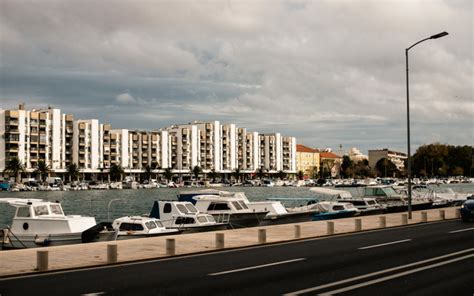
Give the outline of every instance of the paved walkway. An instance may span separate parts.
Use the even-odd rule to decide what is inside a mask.
[[[139,239],[135,239],[113,242],[103,242],[31,249],[0,251],[0,277],[10,276],[37,272],[37,251],[47,250],[49,255],[48,270],[58,270],[107,265],[107,245],[116,244],[118,249],[117,262],[127,262],[167,257],[166,239],[175,238],[175,255],[181,255],[212,251],[216,249],[216,233],[224,233],[225,248],[233,248],[259,245],[259,229],[266,229],[266,242],[271,243],[295,240],[295,225],[300,225],[301,234],[300,238],[310,238],[328,236],[328,222],[334,222],[334,233],[339,234],[355,232],[355,219],[361,219],[362,230],[380,229],[381,225],[381,215],[375,215],[325,221],[317,221],[301,223],[239,229],[216,232],[209,232]],[[396,227],[402,224],[402,213],[385,214],[386,227]],[[434,221],[441,220],[440,209],[427,210],[427,221]],[[453,219],[457,217],[457,208],[442,208],[445,212],[445,219]],[[413,212],[413,219],[409,220],[408,224],[422,223],[422,211]]]

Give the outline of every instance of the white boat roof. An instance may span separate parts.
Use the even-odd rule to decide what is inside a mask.
[[[318,187],[313,187],[315,188],[310,188],[310,191],[315,193],[333,196],[339,196],[345,198],[353,197],[349,191],[344,190],[340,190],[328,188]]]
[[[116,219],[113,221],[122,222],[140,222],[157,221],[155,220],[161,221],[158,219],[150,217],[134,216],[125,216]]]
[[[43,200],[41,199],[31,199],[11,198],[0,198],[0,203],[6,203],[12,206],[16,207],[20,207],[22,206],[36,204],[36,205],[43,204],[48,204],[53,202]]]

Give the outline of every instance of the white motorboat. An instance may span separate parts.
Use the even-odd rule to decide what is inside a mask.
[[[193,232],[201,232],[208,231],[223,230],[228,228],[228,223],[221,222],[217,222],[212,215],[199,212],[197,208],[190,202],[172,201],[155,201],[151,212],[150,217],[159,219],[166,228],[171,229],[176,229],[180,231],[188,233]]]
[[[107,228],[105,224],[96,224],[95,217],[88,217],[77,215],[65,215],[59,202],[52,202],[39,199],[1,198],[0,203],[5,203],[16,208],[16,211],[11,226],[2,230],[3,234],[1,238],[2,249],[23,248],[30,248],[44,246],[51,246],[73,244],[85,242],[115,240],[117,232]]]
[[[232,228],[237,228],[258,226],[269,212],[269,209],[252,209],[247,205],[248,199],[244,196],[231,193],[228,194],[224,192],[224,194],[216,195],[199,195],[192,197],[195,201],[196,207],[199,211],[213,215],[218,222],[228,222]]]
[[[137,238],[152,237],[159,236],[177,234],[181,232],[177,229],[167,229],[162,223],[159,219],[149,217],[133,216],[126,216],[114,220],[112,224],[113,228],[118,231],[118,235],[117,239],[119,240]]]

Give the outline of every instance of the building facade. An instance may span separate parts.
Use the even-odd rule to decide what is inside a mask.
[[[98,119],[74,120],[72,115],[62,114],[59,109],[53,109],[25,111],[22,104],[16,110],[0,110],[0,172],[4,171],[6,162],[16,156],[30,173],[36,169],[39,160],[45,160],[52,173],[66,173],[68,165],[76,163],[81,173],[107,173],[111,165],[120,165],[126,173],[143,173],[149,166],[155,173],[170,168],[174,173],[183,174],[190,173],[196,165],[205,173],[212,171],[229,174],[237,170],[250,174],[262,169],[267,172],[274,173],[281,171],[288,173],[297,173],[296,150],[296,138],[283,136],[279,133],[269,134],[260,134],[256,132],[250,132],[233,124],[222,124],[218,121],[202,122],[193,122],[186,124],[173,125],[153,131],[113,129],[111,125],[100,123]]]
[[[319,173],[320,169],[320,154],[319,150],[308,147],[304,145],[298,144],[296,147],[296,154],[297,170],[303,172],[304,176],[308,178],[314,178]]]
[[[404,171],[405,167],[404,163],[407,158],[407,154],[400,152],[394,151],[387,149],[381,149],[377,150],[369,150],[368,153],[369,161],[369,165],[371,168],[375,168],[378,161],[384,158],[388,159],[396,166],[399,171]]]

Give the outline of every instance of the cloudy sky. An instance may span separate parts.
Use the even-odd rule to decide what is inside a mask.
[[[156,1],[85,0],[77,1],[48,1],[0,0],[0,108],[12,108],[24,101],[29,109],[51,105],[82,119],[97,118],[115,128],[157,129],[175,123],[185,123],[195,120],[218,120],[224,123],[235,123],[252,131],[275,132],[297,137],[297,142],[314,147],[339,149],[340,143],[344,150],[354,146],[366,153],[368,149],[387,148],[406,151],[406,118],[405,49],[417,41],[443,31],[449,32],[448,36],[435,40],[429,40],[410,50],[410,96],[413,150],[423,144],[437,142],[459,145],[474,145],[473,52],[473,2],[469,0],[381,1]]]

